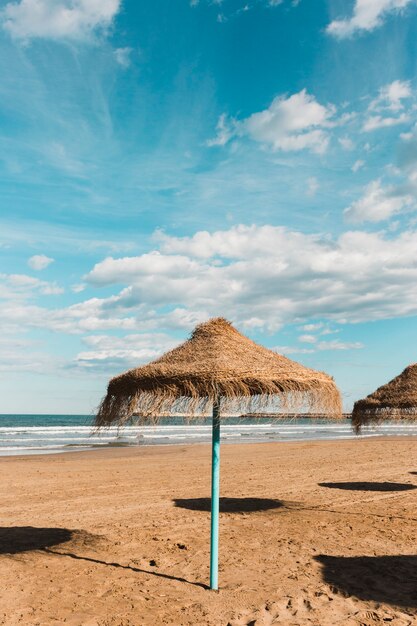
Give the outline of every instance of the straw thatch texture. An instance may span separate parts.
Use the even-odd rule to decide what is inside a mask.
[[[340,394],[332,378],[326,374],[307,368],[255,343],[240,333],[224,318],[216,318],[197,326],[187,341],[148,365],[131,370],[110,380],[107,393],[100,406],[95,423],[99,427],[114,423],[123,424],[134,414],[140,417],[149,417],[168,414],[172,412],[194,415],[205,412],[219,396],[222,410],[255,410],[273,401],[282,409],[303,408],[336,416],[341,416]]]
[[[386,384],[380,387],[373,393],[355,403],[352,413],[352,423],[358,433],[361,427],[371,422],[379,422],[385,419],[417,419],[417,364],[412,364],[406,368],[401,374]]]

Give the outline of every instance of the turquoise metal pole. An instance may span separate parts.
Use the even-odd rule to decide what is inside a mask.
[[[218,398],[213,404],[212,429],[212,474],[211,497],[211,533],[210,556],[210,589],[218,590],[218,551],[219,529],[219,488],[220,466],[220,399]]]

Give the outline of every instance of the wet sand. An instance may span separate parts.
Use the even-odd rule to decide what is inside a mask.
[[[417,624],[417,439],[394,438],[347,441],[222,445],[220,547],[220,592],[208,591],[209,544],[210,447],[202,445],[115,449],[57,455],[0,458],[1,523],[0,528],[0,625],[156,626],[160,624],[227,626],[286,624],[290,625]]]

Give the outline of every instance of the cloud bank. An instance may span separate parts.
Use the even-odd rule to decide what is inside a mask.
[[[417,313],[417,260],[415,255],[417,232],[405,232],[392,239],[381,233],[368,233],[360,231],[348,231],[335,240],[322,235],[308,235],[282,227],[240,225],[227,230],[210,233],[202,231],[190,237],[178,238],[158,233],[159,250],[136,257],[108,258],[97,264],[85,278],[93,286],[126,285],[116,296],[96,302],[100,313],[132,315],[139,306],[144,312],[147,306],[156,311],[172,306],[179,310],[190,311],[201,317],[222,314],[245,326],[275,330],[284,324],[318,318],[342,322],[356,322]]]
[[[362,344],[337,338],[328,340],[323,336],[337,332],[333,326],[417,314],[417,231],[413,230],[396,235],[351,230],[334,239],[324,234],[308,234],[280,226],[239,225],[213,232],[199,231],[188,237],[174,237],[162,232],[154,233],[154,250],[137,256],[109,257],[96,264],[84,278],[88,291],[106,288],[106,296],[85,298],[69,306],[57,306],[56,299],[62,291],[58,285],[24,275],[1,275],[0,324],[7,335],[35,329],[79,336],[85,345],[69,368],[86,371],[114,371],[152,359],[175,345],[177,338],[211,316],[225,315],[246,332],[275,332],[285,325],[301,325],[302,334],[298,338],[298,346],[280,346],[281,351],[303,353],[360,349]],[[36,300],[48,295],[49,306],[40,306]]]

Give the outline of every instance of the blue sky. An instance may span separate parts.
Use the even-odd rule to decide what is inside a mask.
[[[97,406],[110,376],[154,358],[184,339],[196,323],[216,315],[226,316],[250,337],[307,365],[333,374],[341,389],[346,408],[416,360],[417,268],[417,117],[416,49],[417,5],[416,0],[252,0],[194,1],[72,0],[4,0],[0,4],[0,289],[0,412],[89,413]]]

